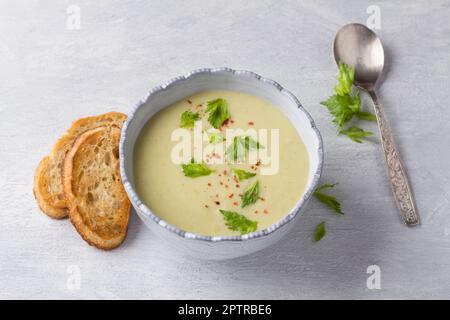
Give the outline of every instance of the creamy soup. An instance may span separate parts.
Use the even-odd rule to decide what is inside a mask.
[[[134,169],[135,187],[142,201],[158,216],[170,224],[188,232],[212,236],[237,235],[267,228],[287,215],[293,208],[304,192],[309,172],[308,154],[301,138],[296,130],[284,114],[270,103],[257,97],[240,92],[219,90],[213,90],[192,95],[163,109],[150,119],[141,132],[136,143],[134,153]],[[174,141],[173,130],[179,130],[180,124],[191,138],[191,146],[195,140],[195,135],[201,126],[204,137],[200,142],[205,151],[200,159],[195,154],[189,155],[184,154],[182,162],[173,160],[174,149],[181,140]],[[273,143],[275,139],[270,134],[278,129],[278,152],[276,172],[263,173],[271,165],[266,161],[261,161],[258,152],[265,152],[270,155],[275,148]],[[261,128],[268,130],[268,141],[258,141],[262,136],[236,135],[230,138],[226,133],[239,128],[244,130],[251,129],[259,133]],[[212,143],[217,147],[223,145],[223,153],[207,150]],[[210,102],[220,98],[220,103],[225,104],[226,112]],[[212,128],[226,119],[217,129]],[[208,120],[215,111],[213,119]]]

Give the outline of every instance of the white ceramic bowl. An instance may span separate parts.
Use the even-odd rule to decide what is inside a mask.
[[[249,254],[270,246],[281,238],[293,225],[294,220],[297,220],[318,183],[322,171],[323,155],[322,138],[313,120],[294,95],[275,82],[248,71],[233,70],[228,68],[219,68],[215,69],[200,69],[183,76],[174,79],[150,91],[146,98],[139,102],[123,127],[120,145],[120,170],[125,189],[137,213],[151,231],[166,240],[182,253],[200,258],[217,260],[237,257]],[[292,210],[282,219],[266,229],[240,236],[206,236],[190,233],[171,225],[160,218],[141,201],[134,188],[133,156],[135,143],[140,131],[153,115],[162,109],[174,103],[195,93],[214,89],[233,90],[247,93],[264,99],[276,106],[285,114],[292,123],[305,143],[309,157],[310,166],[309,177],[305,191]]]

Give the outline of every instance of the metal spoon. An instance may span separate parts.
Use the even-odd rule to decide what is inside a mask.
[[[384,67],[384,51],[380,40],[374,32],[362,24],[355,23],[346,25],[339,30],[335,37],[333,47],[334,57],[337,63],[342,62],[355,68],[355,77],[354,84],[358,87],[368,92],[373,101],[376,116],[380,132],[382,145],[384,152],[389,178],[400,215],[406,225],[411,226],[419,224],[419,217],[417,213],[405,170],[401,162],[400,156],[395,144],[390,128],[375,92],[375,87]]]

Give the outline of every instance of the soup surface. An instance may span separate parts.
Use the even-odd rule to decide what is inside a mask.
[[[163,109],[150,119],[141,132],[136,143],[134,153],[134,169],[135,187],[141,199],[154,213],[167,222],[183,230],[203,235],[216,236],[237,235],[267,228],[288,214],[302,195],[308,180],[309,169],[308,154],[301,138],[296,130],[284,114],[270,103],[257,97],[240,92],[219,90],[213,90],[196,94]],[[201,132],[204,136],[200,143],[203,152],[202,157],[198,158],[198,153],[184,154],[181,162],[173,159],[174,149],[182,140],[174,140],[173,133],[180,128],[180,123],[184,124],[183,132],[192,139],[190,150],[194,151],[195,134]],[[209,118],[214,111],[220,117],[220,110],[214,109],[213,101],[217,99],[226,104],[229,117],[218,129],[214,129]],[[239,128],[244,130],[254,129],[259,135],[251,136],[241,133],[228,138],[228,132]],[[197,120],[193,128],[192,122],[181,122],[181,115],[189,110],[191,118]],[[272,155],[272,159],[262,161],[258,152]],[[268,140],[261,139],[260,129],[267,129]],[[208,146],[218,148],[223,147],[223,153],[207,150]],[[272,165],[276,170],[267,174],[262,173]],[[278,129],[278,140],[270,134]],[[274,158],[276,147],[279,154]],[[211,103],[212,109],[207,109]]]

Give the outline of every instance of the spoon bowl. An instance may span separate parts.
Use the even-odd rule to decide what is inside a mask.
[[[334,57],[337,63],[342,62],[355,68],[355,85],[369,91],[374,89],[377,81],[380,77],[384,66],[384,52],[382,44],[379,38],[372,30],[361,24],[354,23],[346,25],[339,30],[334,39],[333,48]]]

